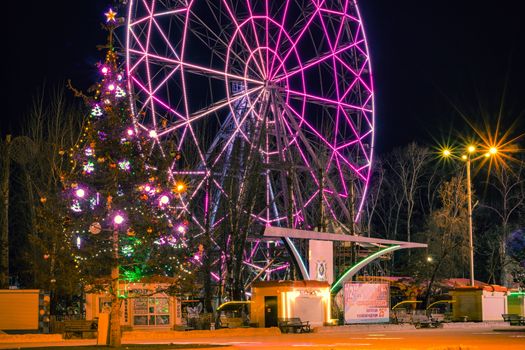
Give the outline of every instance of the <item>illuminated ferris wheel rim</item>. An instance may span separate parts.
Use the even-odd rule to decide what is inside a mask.
[[[240,120],[234,118],[237,128],[230,139],[239,135],[249,142],[249,137],[241,126],[251,115],[263,120],[263,108],[271,95],[280,97],[279,103],[283,108],[273,114],[286,116],[285,131],[290,135],[288,147],[305,141],[298,139],[299,127],[320,140],[331,152],[330,162],[335,163],[341,173],[341,165],[351,170],[364,187],[354,220],[358,221],[365,199],[366,191],[370,177],[373,157],[374,109],[372,74],[366,39],[358,9],[354,1],[342,1],[343,5],[340,12],[325,6],[326,1],[303,2],[314,9],[299,31],[293,33],[285,28],[286,12],[292,2],[287,0],[279,9],[282,13],[281,18],[274,17],[266,3],[266,12],[256,14],[252,4],[261,3],[257,1],[219,1],[234,27],[225,43],[227,47],[222,67],[207,66],[193,62],[185,49],[192,44],[187,42],[192,23],[203,22],[193,10],[194,5],[205,1],[188,1],[187,6],[168,8],[156,11],[161,1],[141,1],[130,0],[129,5],[126,51],[130,90],[147,97],[138,102],[139,109],[133,106],[137,127],[147,132],[163,153],[162,138],[178,132],[181,136],[179,149],[183,142],[197,142],[197,135],[191,125],[221,109],[227,109],[233,114],[238,103],[248,99],[247,111]],[[309,69],[331,61],[349,71],[354,77],[351,86],[329,98],[311,93],[304,75]],[[327,39],[331,50],[320,57],[303,60],[297,44],[309,29],[310,24],[319,17],[322,27],[324,15],[338,16],[342,18],[338,34],[334,41]],[[349,139],[327,140],[305,115],[307,106],[314,104],[333,108],[337,118],[345,119],[354,135]],[[214,79],[223,80],[226,97],[204,108],[193,110],[188,98],[189,88],[187,84],[191,74],[207,74]],[[183,108],[175,108],[173,103],[164,101],[156,95],[176,75],[180,75],[180,82]],[[183,28],[181,37],[172,38],[162,30],[159,18],[168,16],[177,17]],[[151,49],[151,30],[158,30],[167,47],[165,56]],[[173,68],[159,84],[153,83],[151,66],[164,64]],[[338,47],[343,30],[349,30],[346,21],[357,25],[356,39]],[[358,111],[366,127],[364,133],[353,125],[349,111]],[[365,59],[357,69],[344,59],[350,50]],[[358,164],[353,164],[348,154],[349,147],[356,147],[365,160]],[[359,105],[348,98],[358,84],[364,97]],[[248,11],[243,18],[236,15],[232,2],[245,4]],[[343,175],[338,181],[345,187],[340,191],[328,188],[322,191],[337,193],[342,197],[349,196]],[[269,29],[272,25],[279,30],[272,45],[269,39]],[[158,114],[159,109],[171,115],[169,125],[164,125],[164,115]],[[264,156],[276,156],[280,150],[260,150]],[[143,23],[149,23],[147,32],[140,34],[136,29]],[[242,90],[232,94],[232,83],[242,83]],[[202,162],[207,162],[205,150],[197,149]],[[281,46],[285,41],[292,45],[280,55]],[[240,62],[245,65],[243,73],[233,66]],[[293,57],[297,63],[292,67],[285,62]],[[298,77],[301,83],[291,86],[290,80]],[[142,3],[145,15],[136,17]],[[310,204],[315,194],[306,199],[303,203]],[[335,85],[339,84],[337,72],[334,74]],[[141,118],[141,114],[148,114],[150,119]],[[301,153],[303,161],[307,161],[308,156]],[[216,157],[213,164],[219,163],[221,159]],[[147,67],[139,73],[140,65]],[[355,10],[355,14],[349,12],[349,7]],[[323,27],[324,33],[328,38],[328,31]],[[252,40],[246,39],[251,31]],[[144,72],[148,77],[140,79]],[[275,221],[266,220],[267,225]],[[265,29],[260,37],[261,27]],[[293,120],[299,121],[292,126]]]

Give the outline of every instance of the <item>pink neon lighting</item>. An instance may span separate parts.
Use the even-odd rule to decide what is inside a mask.
[[[191,232],[204,231],[206,217],[210,215],[217,200],[230,200],[221,180],[222,167],[231,160],[233,145],[240,140],[269,166],[261,172],[264,195],[261,199],[265,206],[250,215],[263,225],[312,225],[312,215],[321,197],[328,213],[341,222],[357,221],[361,214],[371,173],[374,142],[374,92],[370,57],[362,21],[355,0],[303,2],[308,5],[299,10],[303,3],[291,0],[202,0],[218,13],[202,13],[208,6],[194,1],[166,2],[155,0],[129,0],[126,40],[126,63],[135,131],[143,130],[154,146],[150,149],[170,159],[169,178],[174,179],[182,175],[189,179],[192,191],[180,198],[171,198],[170,204],[189,212],[197,206],[199,211],[191,213]],[[293,184],[295,191],[289,199],[276,164],[289,164],[295,166],[285,177],[298,170],[301,180]],[[180,152],[192,152],[195,166],[182,168],[166,148],[168,140],[175,143],[174,148]],[[220,126],[228,121],[224,129],[210,130],[208,135],[215,142],[213,148],[203,141],[202,125],[212,119]],[[351,186],[355,186],[355,216],[349,219],[348,202]],[[195,45],[213,46],[214,52],[199,58],[194,49]],[[321,196],[318,170],[322,168],[327,177]],[[256,140],[256,130],[263,127],[268,130],[259,144]],[[218,227],[227,214],[217,214],[210,227]],[[286,213],[285,202],[292,207],[292,223]],[[238,177],[240,190],[246,188],[243,175]],[[251,262],[254,258],[254,252],[246,255]],[[201,84],[204,76],[211,84]]]

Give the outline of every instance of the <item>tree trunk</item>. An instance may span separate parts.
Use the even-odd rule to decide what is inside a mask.
[[[505,286],[507,286],[508,283],[507,278],[508,271],[506,257],[506,232],[505,232],[502,238],[499,243],[500,249],[500,255],[499,253],[500,259],[500,285]],[[505,226],[504,229],[505,230]]]
[[[206,313],[212,313],[213,311],[212,305],[211,276],[211,256],[212,248],[210,232],[210,215],[209,211],[210,209],[208,204],[210,195],[209,193],[210,189],[210,181],[208,178],[206,181],[205,219],[205,237],[203,247],[203,270],[204,282],[203,280],[204,288],[204,309]]]
[[[118,297],[119,283],[119,276],[118,253],[119,242],[118,231],[115,229],[113,232],[113,250],[114,258],[113,265],[111,271],[111,286],[110,290],[112,303],[111,302],[110,323],[110,334],[109,345],[112,347],[120,347],[121,343],[120,316],[120,302]]]
[[[8,215],[9,211],[9,187],[10,165],[9,145],[11,139],[10,135],[7,135],[5,142],[2,148],[2,157],[1,161],[2,167],[1,181],[2,211],[0,218],[1,225],[0,230],[0,289],[7,289],[9,286],[9,237],[8,233],[9,229]]]

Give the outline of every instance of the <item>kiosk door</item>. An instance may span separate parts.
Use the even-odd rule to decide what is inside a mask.
[[[271,327],[276,327],[278,326],[277,317],[277,297],[275,296],[265,296],[265,326],[266,328]]]

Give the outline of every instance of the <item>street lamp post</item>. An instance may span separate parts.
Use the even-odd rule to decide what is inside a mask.
[[[466,166],[467,188],[468,221],[469,241],[469,252],[470,274],[470,285],[474,287],[474,256],[473,233],[473,221],[472,198],[471,168],[471,162],[483,158],[487,158],[493,156],[498,153],[498,149],[495,147],[490,147],[483,155],[472,158],[475,154],[477,148],[473,145],[469,145],[467,148],[467,154],[462,155],[461,159],[465,161]],[[442,150],[442,156],[445,158],[459,158],[454,155],[451,149],[446,148]]]
[[[467,185],[468,209],[468,214],[469,236],[469,243],[470,265],[470,282],[471,286],[474,286],[474,257],[473,234],[472,208],[471,173],[471,162],[470,155],[468,155],[466,163]]]

